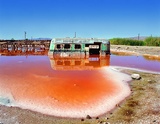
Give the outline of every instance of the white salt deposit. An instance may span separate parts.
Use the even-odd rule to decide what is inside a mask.
[[[140,72],[144,72],[154,74],[160,74],[160,72],[147,70],[143,69],[135,68],[128,67],[116,66],[109,66],[112,67],[113,70],[117,70],[117,71],[125,69],[139,71]]]

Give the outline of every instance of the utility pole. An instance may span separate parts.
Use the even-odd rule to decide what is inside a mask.
[[[26,34],[27,34],[25,30],[24,35],[25,41],[26,39]]]
[[[140,34],[138,34],[138,41],[140,38]]]
[[[76,31],[75,34],[74,38],[76,38]]]

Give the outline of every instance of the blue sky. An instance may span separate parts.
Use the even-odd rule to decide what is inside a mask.
[[[91,38],[89,37],[102,38],[125,37],[129,37],[136,36],[140,33],[140,36],[160,36],[160,0],[0,0],[0,39],[12,39],[10,38],[19,39],[24,39],[24,31],[26,31],[28,39],[41,37],[42,38],[68,37],[74,37],[74,32],[77,32],[77,37],[84,37]]]

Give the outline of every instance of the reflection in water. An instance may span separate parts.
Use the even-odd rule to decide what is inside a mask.
[[[29,55],[47,55],[48,53],[48,49],[45,49],[40,47],[36,47],[26,46],[27,47],[23,47],[19,49],[15,50],[13,50],[10,48],[4,50],[0,50],[0,55],[3,56],[11,56],[24,55],[28,56]]]
[[[50,58],[51,67],[55,70],[91,70],[102,67],[107,66],[109,66],[110,62],[110,56],[103,57],[95,56],[91,56],[93,57],[85,58]]]
[[[86,117],[86,115],[97,116],[111,110],[119,102],[130,94],[130,89],[125,81],[131,78],[124,78],[127,76],[124,74],[120,74],[109,67],[110,59],[109,55],[105,58],[91,57],[88,59],[72,59],[66,58],[62,59],[58,58],[54,59],[55,58],[50,59],[46,56],[28,56],[27,58],[24,56],[0,56],[0,102],[4,104],[22,107],[23,108],[32,110],[51,115],[65,117]]]
[[[155,56],[151,55],[146,55],[148,54],[142,56],[147,60],[155,61],[159,61],[160,63],[160,56],[153,55]]]
[[[135,54],[134,52],[130,52],[118,51],[112,51],[113,56],[114,55],[123,56],[131,56]]]

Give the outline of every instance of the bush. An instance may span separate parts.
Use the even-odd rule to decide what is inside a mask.
[[[124,45],[137,46],[144,46],[145,44],[145,42],[140,40],[136,40],[123,38],[112,38],[114,39],[110,39],[110,43],[116,45]]]
[[[144,40],[146,41],[144,41],[146,46],[160,46],[160,37],[149,37]]]
[[[138,46],[160,46],[160,37],[149,37],[144,40],[145,41],[131,39],[123,38],[116,38],[110,39],[110,43],[114,45],[123,45]]]

